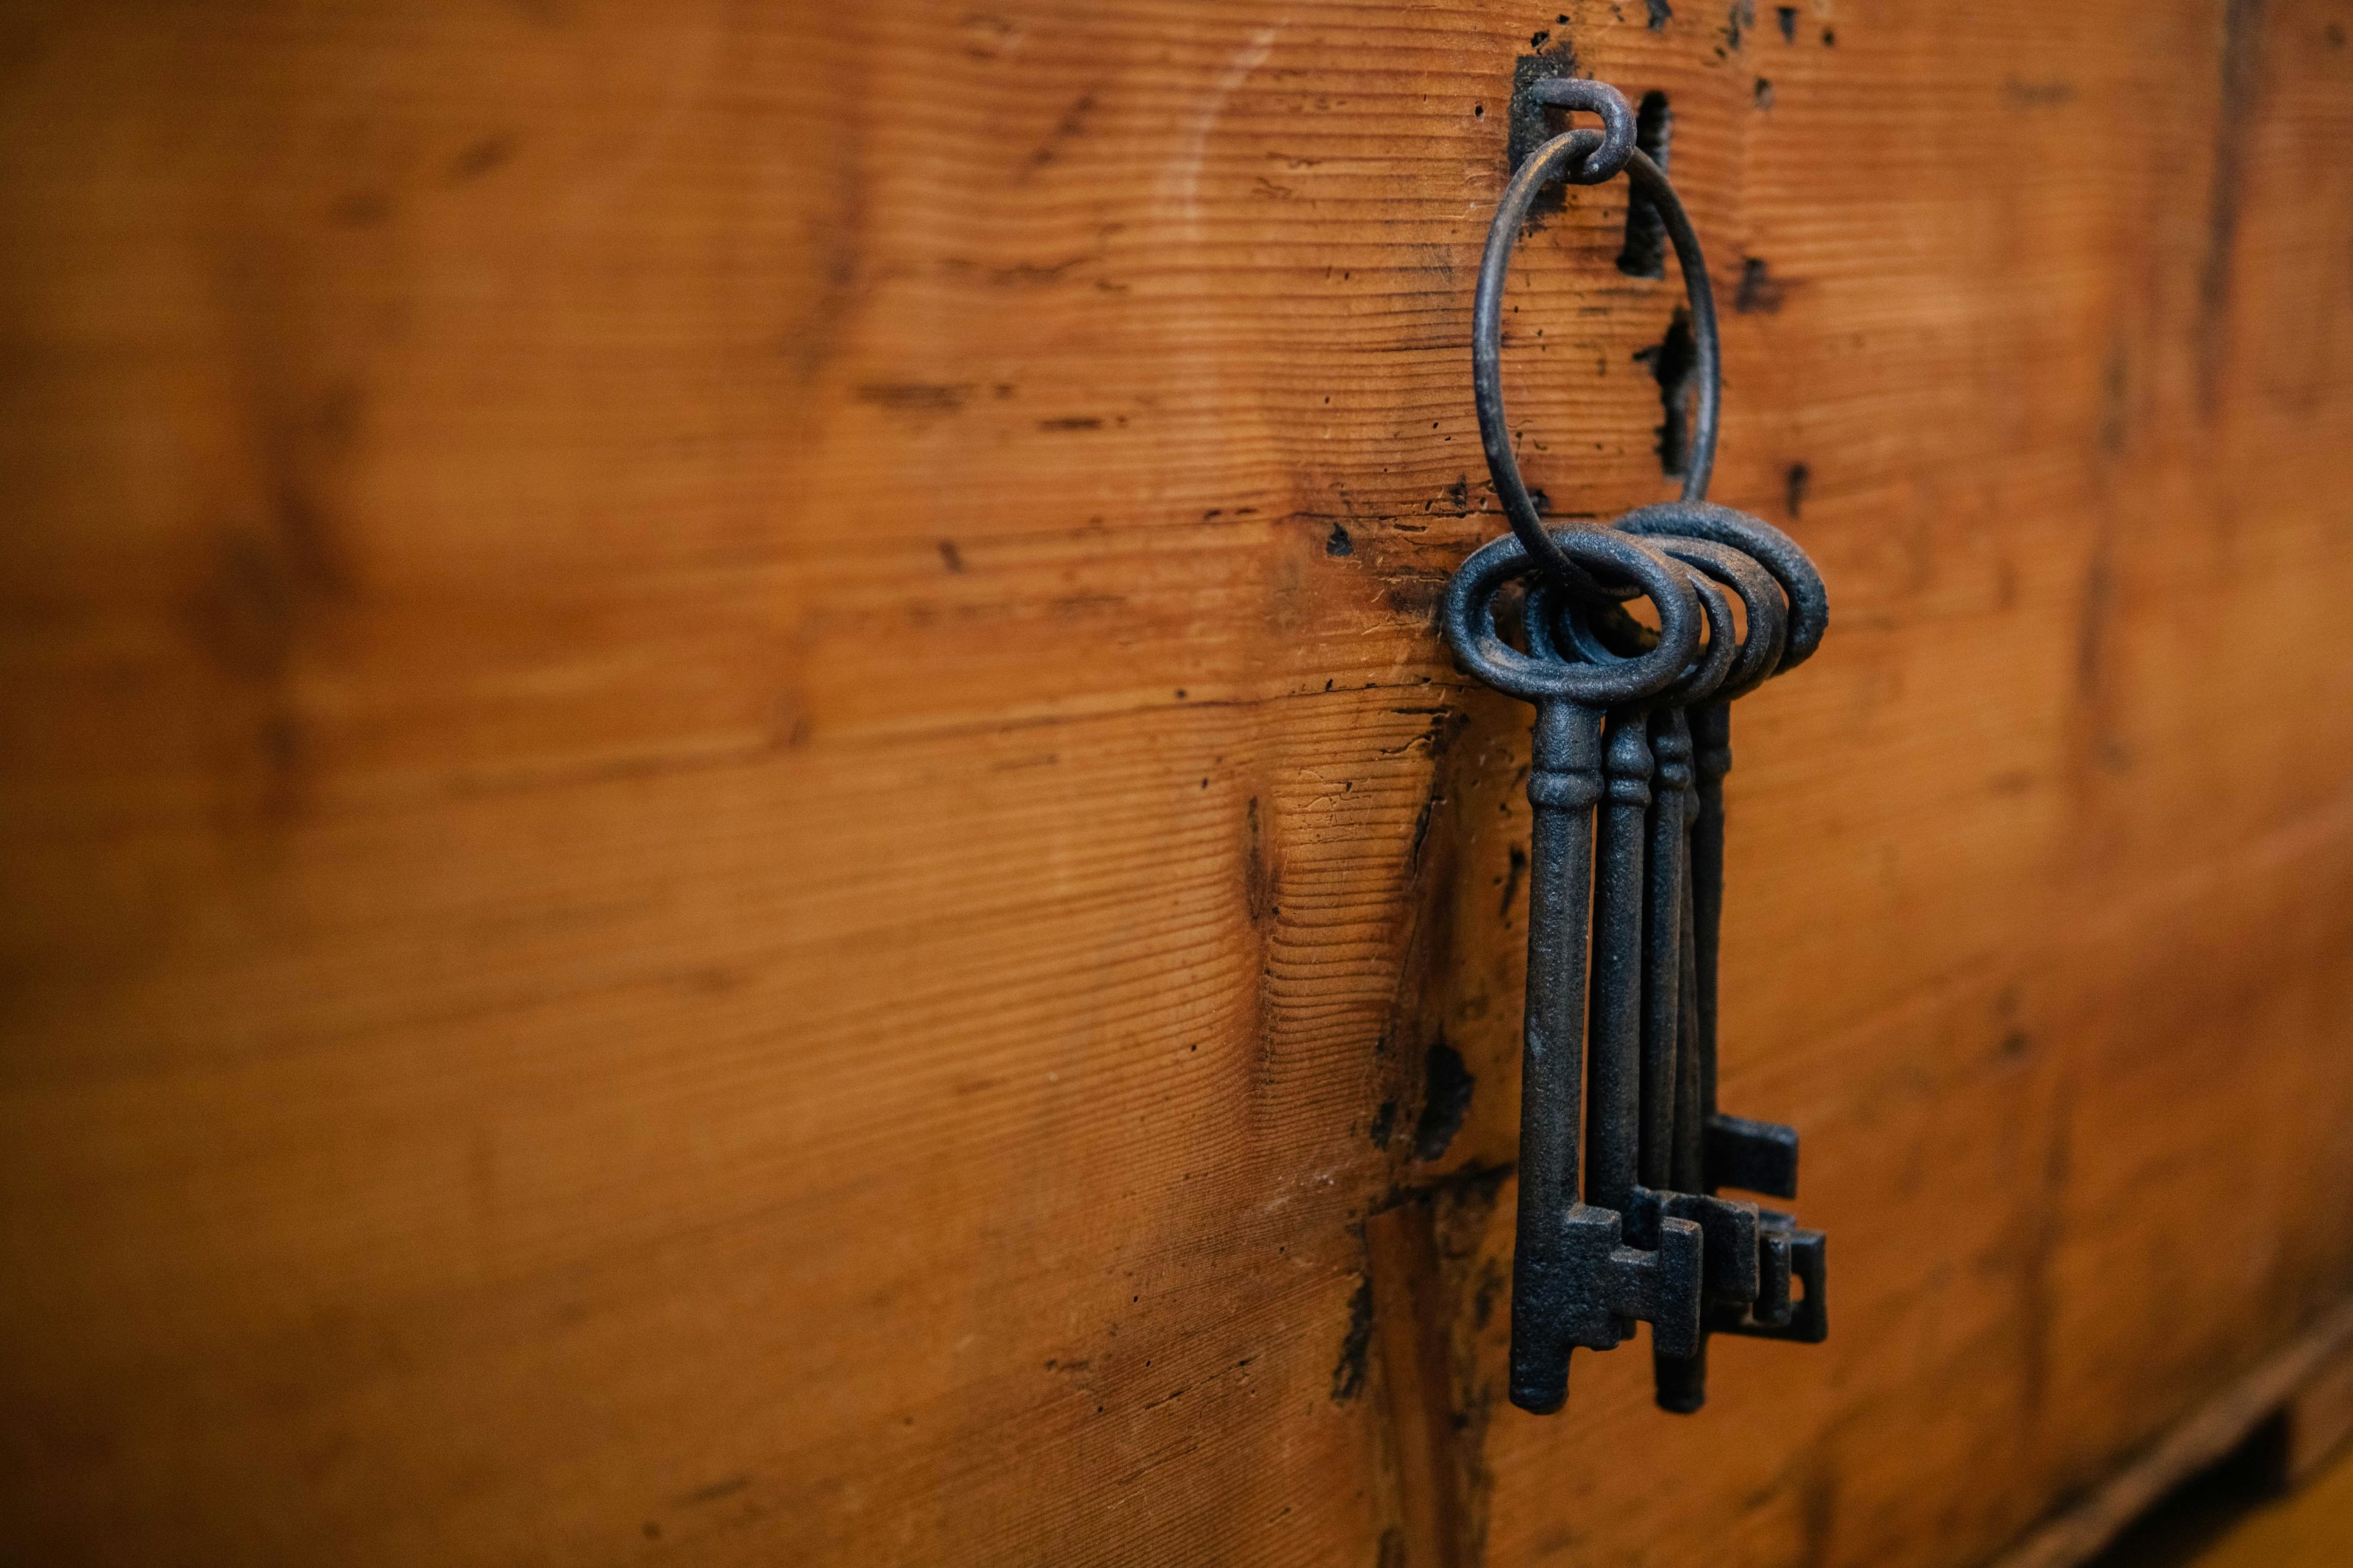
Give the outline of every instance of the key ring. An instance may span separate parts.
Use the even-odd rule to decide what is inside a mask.
[[[1439,620],[1462,669],[1536,709],[1529,754],[1528,951],[1521,1061],[1520,1180],[1514,1246],[1510,1398],[1540,1415],[1561,1407],[1573,1349],[1609,1350],[1649,1321],[1658,1404],[1688,1414],[1704,1405],[1708,1333],[1816,1342],[1825,1336],[1826,1238],[1786,1215],[1718,1194],[1722,1187],[1796,1196],[1796,1130],[1725,1114],[1716,1106],[1716,965],[1723,900],[1723,800],[1731,700],[1811,654],[1828,624],[1821,576],[1794,541],[1761,520],[1707,501],[1721,395],[1720,342],[1710,282],[1690,218],[1660,168],[1632,144],[1633,117],[1622,95],[1599,81],[1557,79],[1532,86],[1536,102],[1599,114],[1604,130],[1570,130],[1545,143],[1514,173],[1489,228],[1478,279],[1473,329],[1474,393],[1482,444],[1511,530],[1471,553],[1447,584]],[[1556,180],[1596,184],[1622,174],[1658,209],[1683,276],[1700,384],[1682,500],[1637,508],[1609,522],[1546,527],[1515,462],[1501,386],[1502,308],[1511,254],[1536,194]],[[1497,591],[1520,579],[1522,652],[1498,631]],[[1659,626],[1649,631],[1617,602],[1650,599]]]
[[[1503,395],[1501,369],[1503,299],[1513,249],[1536,195],[1555,180],[1597,184],[1625,172],[1637,196],[1649,199],[1660,212],[1683,278],[1694,340],[1698,395],[1682,499],[1686,502],[1704,501],[1715,456],[1721,384],[1719,337],[1711,286],[1698,238],[1682,203],[1662,170],[1633,143],[1635,117],[1622,94],[1606,83],[1579,79],[1554,79],[1535,83],[1531,91],[1541,104],[1599,114],[1605,131],[1571,130],[1546,142],[1523,163],[1505,188],[1488,233],[1477,279],[1472,336],[1474,400],[1486,461],[1507,519],[1529,555],[1555,578],[1614,599],[1625,593],[1603,589],[1557,544],[1537,511],[1516,461]]]

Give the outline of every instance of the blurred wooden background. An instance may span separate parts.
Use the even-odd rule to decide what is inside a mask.
[[[443,0],[15,3],[0,15],[0,1557],[28,1563],[1968,1564],[1995,1554],[2353,1289],[2353,4],[2341,0],[1345,3],[1341,0]],[[1835,620],[1821,657],[1744,705],[1732,784],[1725,1103],[1801,1129],[1805,1216],[1831,1234],[1832,1340],[1819,1349],[1720,1341],[1704,1415],[1655,1412],[1641,1352],[1578,1359],[1565,1417],[1525,1417],[1501,1396],[1515,1107],[1525,711],[1458,676],[1432,631],[1444,574],[1497,529],[1469,405],[1467,315],[1516,58],[1544,50],[1673,110],[1673,162],[1726,304],[1728,417],[1715,495],[1791,529],[1828,574]],[[1619,274],[1624,184],[1581,192],[1520,249],[1509,372],[1531,474],[1566,516],[1663,496],[1653,363],[1678,286]]]

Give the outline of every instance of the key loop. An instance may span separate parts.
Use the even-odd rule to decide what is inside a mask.
[[[1689,706],[1707,700],[1730,679],[1737,661],[1746,668],[1761,650],[1737,636],[1729,602],[1717,584],[1725,574],[1697,571],[1685,574],[1701,605],[1707,639],[1674,680],[1651,697],[1617,705],[1624,711]],[[1550,580],[1539,574],[1527,586],[1524,619],[1531,656],[1601,666],[1622,664],[1631,657],[1603,647],[1572,601]],[[1683,560],[1690,541],[1659,540],[1655,547],[1672,559]],[[1750,566],[1775,598],[1778,597],[1762,571]],[[1703,552],[1718,548],[1702,544]]]
[[[1516,460],[1502,389],[1502,312],[1512,253],[1537,194],[1556,181],[1596,184],[1624,171],[1637,196],[1649,199],[1661,214],[1682,272],[1694,339],[1697,399],[1682,500],[1704,502],[1715,459],[1721,387],[1720,342],[1713,294],[1698,236],[1664,172],[1632,142],[1634,116],[1623,95],[1606,83],[1576,79],[1554,79],[1535,84],[1534,93],[1539,102],[1600,113],[1605,132],[1570,130],[1545,143],[1524,162],[1505,187],[1488,233],[1478,275],[1473,314],[1473,390],[1484,455],[1506,519],[1528,552],[1549,574],[1587,593],[1605,592],[1556,542],[1537,510]]]
[[[1644,506],[1622,515],[1610,525],[1617,531],[1642,537],[1675,536],[1708,541],[1746,555],[1769,573],[1788,601],[1786,644],[1773,674],[1794,668],[1815,652],[1827,628],[1829,611],[1826,586],[1810,559],[1786,532],[1755,516],[1715,503],[1688,500]]]
[[[1528,552],[1516,535],[1499,536],[1471,554],[1450,580],[1441,605],[1441,618],[1449,643],[1462,667],[1500,690],[1526,701],[1567,700],[1598,708],[1644,700],[1681,677],[1698,647],[1704,612],[1687,569],[1632,535],[1587,528],[1569,528],[1547,536],[1576,571],[1597,568],[1614,578],[1630,581],[1657,608],[1660,623],[1657,646],[1635,657],[1609,664],[1570,663],[1520,652],[1504,640],[1496,627],[1493,598],[1503,584],[1531,571]]]
[[[1705,700],[1725,703],[1756,689],[1782,667],[1787,640],[1788,602],[1781,588],[1769,573],[1747,553],[1715,542],[1681,538],[1660,542],[1668,554],[1695,568],[1731,590],[1741,601],[1746,623],[1736,656],[1723,679]]]
[[[1652,534],[1648,541],[1662,553],[1690,568],[1708,615],[1710,646],[1682,676],[1651,700],[1655,707],[1689,707],[1710,701],[1727,702],[1752,690],[1784,668],[1789,604],[1778,581],[1747,552],[1709,539]],[[1590,663],[1616,665],[1633,656],[1609,646],[1572,598],[1545,581],[1529,587],[1526,615],[1546,628],[1541,650],[1531,635],[1531,651],[1552,651]],[[1724,601],[1710,597],[1715,584],[1729,589],[1741,602],[1746,625],[1735,637]]]

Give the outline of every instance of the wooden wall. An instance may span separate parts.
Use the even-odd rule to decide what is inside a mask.
[[[0,16],[0,1557],[28,1563],[1966,1564],[1995,1552],[2353,1287],[2353,5],[2345,0],[1810,0],[1729,10],[1722,0],[886,0],[17,2]],[[1725,981],[1727,1104],[1802,1130],[1805,1215],[1831,1233],[1833,1339],[1819,1349],[1721,1341],[1704,1415],[1655,1412],[1641,1352],[1578,1359],[1566,1416],[1526,1417],[1500,1394],[1514,1132],[1525,710],[1463,682],[1432,632],[1444,574],[1498,528],[1469,404],[1467,318],[1516,57],[1568,49],[1580,69],[1672,101],[1674,163],[1725,300],[1728,415],[1716,495],[1790,528],[1825,567],[1835,618],[1821,657],[1741,710]],[[1624,184],[1580,193],[1521,248],[1509,381],[1535,479],[1566,515],[1662,496],[1651,374],[1677,286],[1619,274]]]

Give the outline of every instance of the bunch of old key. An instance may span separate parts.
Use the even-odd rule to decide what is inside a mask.
[[[1567,132],[1529,157],[1514,179],[1491,233],[1473,334],[1479,409],[1495,488],[1514,531],[1476,550],[1451,582],[1442,609],[1450,644],[1468,671],[1535,706],[1526,999],[1511,1353],[1511,1398],[1532,1412],[1561,1407],[1572,1348],[1610,1350],[1650,1323],[1658,1404],[1685,1413],[1704,1404],[1710,1333],[1817,1342],[1826,1335],[1824,1237],[1727,1190],[1794,1199],[1799,1141],[1793,1129],[1729,1115],[1717,1108],[1717,948],[1724,894],[1725,789],[1733,701],[1811,655],[1827,627],[1827,598],[1820,574],[1793,540],[1759,519],[1704,500],[1714,446],[1717,365],[1715,317],[1695,237],[1662,170],[1630,146],[1631,116],[1613,89],[1567,79],[1537,87],[1542,102],[1601,113],[1609,132]],[[1547,527],[1522,482],[1502,405],[1498,364],[1503,272],[1535,190],[1549,179],[1599,183],[1623,169],[1661,209],[1682,261],[1702,366],[1698,433],[1683,500],[1637,509],[1606,526]]]

